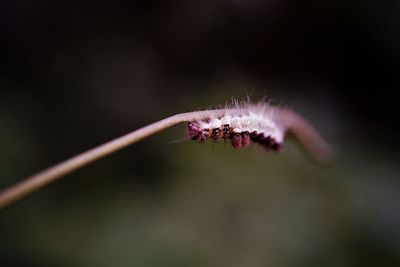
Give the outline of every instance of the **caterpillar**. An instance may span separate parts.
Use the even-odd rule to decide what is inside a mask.
[[[251,142],[257,143],[269,150],[280,152],[283,148],[283,142],[284,136],[287,126],[280,121],[275,108],[265,101],[261,101],[257,103],[247,102],[235,102],[230,106],[222,109],[222,114],[218,114],[219,116],[211,116],[208,118],[200,120],[195,120],[188,122],[188,135],[191,140],[203,142],[209,139],[216,141],[221,139],[230,141],[234,149],[241,149],[249,146]]]

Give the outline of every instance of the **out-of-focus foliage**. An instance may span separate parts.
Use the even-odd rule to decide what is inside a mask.
[[[223,104],[233,96],[240,99],[250,94],[254,100],[266,95],[275,103],[287,105],[307,117],[338,150],[337,160],[332,166],[318,167],[306,156],[295,139],[287,139],[284,153],[275,155],[255,146],[237,152],[222,142],[201,145],[185,140],[185,126],[174,128],[90,165],[9,208],[0,211],[0,266],[329,266],[400,266],[400,200],[398,142],[395,129],[396,107],[393,89],[399,89],[398,70],[399,25],[397,3],[370,1],[260,1],[254,0],[130,2],[108,1],[44,1],[9,1],[0,4],[1,45],[0,104],[0,187],[4,188],[45,167],[144,125],[172,114]]]

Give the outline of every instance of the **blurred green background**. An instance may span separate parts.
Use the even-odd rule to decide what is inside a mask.
[[[269,153],[254,145],[238,152],[222,142],[202,145],[186,140],[185,126],[181,125],[143,141],[74,173],[26,199],[0,212],[0,266],[333,266],[400,266],[400,193],[396,94],[399,87],[399,4],[395,1],[301,1],[297,0],[143,1],[19,1],[0,2],[1,57],[0,91],[0,188],[4,188],[48,166],[147,124],[176,113],[202,109],[226,103],[233,97],[240,100],[249,95],[255,100],[268,96],[274,103],[287,105],[309,119],[338,152],[337,160],[330,166],[318,166],[308,158],[297,141],[289,138],[281,155]]]

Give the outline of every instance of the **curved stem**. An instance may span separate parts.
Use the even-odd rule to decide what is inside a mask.
[[[113,153],[152,135],[182,122],[206,119],[212,117],[221,117],[227,110],[225,109],[200,111],[178,114],[164,119],[139,129],[82,153],[57,164],[34,175],[33,175],[1,192],[0,193],[0,209],[5,207],[53,182],[74,171],[98,159]],[[279,120],[287,127],[288,131],[294,133],[303,144],[314,159],[321,163],[326,162],[332,155],[332,150],[328,144],[322,139],[314,128],[305,119],[293,112],[286,109],[276,108],[278,112]]]
[[[164,119],[134,131],[130,133],[101,145],[68,159],[23,180],[0,193],[0,209],[5,207],[22,198],[40,189],[50,183],[98,159],[111,154],[117,151],[137,142],[158,132],[185,121],[190,121],[209,117],[211,113],[214,114],[218,114],[218,110],[214,111],[201,111],[178,114]]]
[[[334,155],[334,151],[332,147],[323,139],[312,125],[305,119],[296,113],[288,109],[278,109],[280,120],[285,124],[287,128],[287,132],[291,133],[297,137],[312,158],[319,163],[323,164],[329,162],[333,159]]]

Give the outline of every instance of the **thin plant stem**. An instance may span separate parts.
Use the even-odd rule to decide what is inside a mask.
[[[283,121],[287,128],[288,133],[290,133],[297,137],[307,151],[309,156],[318,163],[323,164],[330,163],[334,157],[335,153],[333,149],[320,135],[316,130],[308,121],[298,114],[294,112],[289,109],[280,108],[278,110],[280,119]]]
[[[59,163],[53,166],[27,178],[16,184],[0,192],[0,209],[1,209],[23,198],[70,173],[79,169],[101,158],[111,154],[126,147],[150,136],[180,123],[209,118],[212,116],[216,117],[222,116],[226,109],[199,111],[177,114],[144,127],[91,149]],[[281,113],[283,123],[287,125],[288,130],[293,132],[317,161],[325,161],[331,153],[331,149],[322,139],[310,124],[304,119],[295,113],[285,109],[277,108],[277,111]]]
[[[113,153],[152,135],[158,132],[180,123],[182,122],[205,118],[210,116],[210,111],[200,111],[198,112],[194,112],[178,114],[164,119],[134,131],[130,133],[101,145],[89,150],[57,164],[34,175],[29,177],[0,193],[0,209],[36,191],[50,183],[98,159]]]

